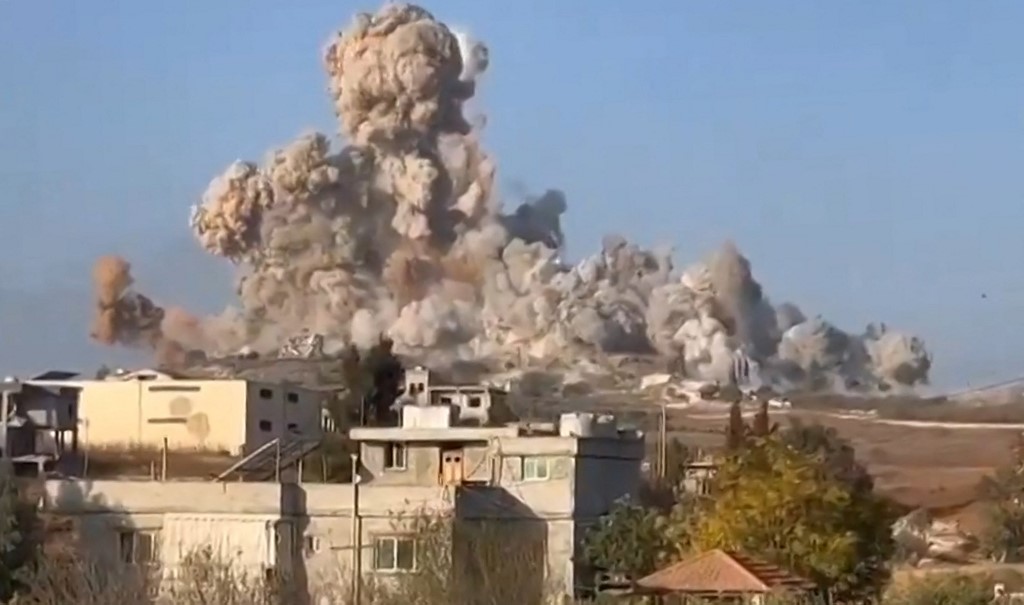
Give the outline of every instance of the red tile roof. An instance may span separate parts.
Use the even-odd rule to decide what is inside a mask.
[[[813,583],[757,558],[737,553],[714,549],[663,569],[641,579],[638,583],[644,589],[656,592],[701,594],[730,593],[807,592],[816,588]]]

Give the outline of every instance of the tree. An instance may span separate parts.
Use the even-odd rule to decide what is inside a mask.
[[[892,535],[892,525],[901,513],[893,503],[875,492],[873,479],[865,467],[857,461],[854,448],[833,428],[815,424],[805,424],[798,419],[793,419],[787,429],[781,432],[782,441],[790,447],[817,462],[828,477],[844,485],[850,494],[851,502],[847,514],[847,523],[859,537],[857,542],[858,564],[852,573],[852,584],[862,591],[873,595],[889,577],[888,564],[896,552],[897,546]]]
[[[402,391],[402,383],[404,375],[403,365],[393,351],[394,342],[381,334],[377,344],[368,351],[365,360],[365,372],[369,377],[369,388],[365,393],[365,401],[366,410],[377,424],[390,424],[397,418],[393,406]]]
[[[726,449],[731,452],[735,452],[743,448],[747,435],[747,428],[744,422],[740,405],[738,402],[733,402],[730,409],[729,421],[726,430]]]
[[[995,477],[983,480],[981,490],[987,505],[986,527],[981,539],[983,550],[990,556],[999,561],[1019,562],[1024,559],[1024,436],[1021,436],[1014,450],[1014,462],[998,470]]]
[[[666,446],[664,477],[657,474],[645,478],[640,487],[639,496],[639,502],[645,506],[667,511],[676,503],[678,493],[684,480],[693,457],[688,447],[677,437],[673,437]]]
[[[396,415],[392,408],[401,391],[404,374],[403,365],[393,351],[393,341],[381,335],[379,342],[364,353],[351,344],[341,356],[341,380],[345,389],[344,395],[335,400],[329,408],[337,429],[342,430],[353,424],[369,424],[386,425],[394,422]]]
[[[615,503],[609,513],[587,532],[584,541],[584,553],[588,561],[597,568],[624,575],[634,581],[654,571],[661,560],[674,549],[665,532],[665,521],[657,509],[649,508],[629,499],[624,499]]]
[[[18,578],[21,570],[32,558],[32,549],[31,534],[33,522],[33,509],[22,501],[13,467],[9,460],[0,458],[0,602],[7,602],[19,587]]]
[[[873,491],[873,479],[864,466],[857,461],[855,450],[835,429],[818,424],[806,424],[798,418],[793,418],[787,428],[780,433],[784,442],[799,451],[818,460],[829,474],[857,491]]]
[[[820,461],[788,445],[776,434],[749,442],[742,452],[723,459],[712,485],[714,497],[695,520],[690,537],[698,550],[720,548],[745,552],[759,556],[805,576],[823,586],[831,589],[841,598],[856,598],[867,593],[878,593],[886,577],[876,564],[864,565],[860,557],[869,549],[863,542],[877,540],[890,531],[890,519],[874,500],[864,498],[830,473]]]
[[[752,435],[759,437],[765,437],[775,431],[777,427],[771,424],[768,409],[768,405],[766,401],[762,401],[758,411],[755,416],[751,430]]]

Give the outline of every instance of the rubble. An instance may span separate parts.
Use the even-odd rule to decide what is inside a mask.
[[[893,536],[908,562],[916,565],[925,566],[937,561],[951,563],[968,563],[978,546],[976,539],[962,531],[958,522],[950,522],[933,518],[927,510],[919,509],[900,518],[893,524]]]
[[[311,359],[324,357],[324,338],[321,334],[305,332],[288,340],[278,351],[278,358],[287,359]]]

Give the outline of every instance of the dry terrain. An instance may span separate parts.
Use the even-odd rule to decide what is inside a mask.
[[[925,507],[941,515],[964,513],[964,522],[972,525],[971,504],[975,501],[980,480],[1011,460],[1011,449],[1024,428],[1021,424],[946,423],[939,421],[904,421],[834,412],[789,410],[772,413],[775,422],[785,425],[788,417],[798,417],[807,422],[816,422],[833,427],[855,447],[858,457],[876,477],[878,489],[903,504],[912,507]],[[712,413],[708,410],[667,410],[670,433],[698,447],[713,448],[721,445],[726,418],[724,412]]]

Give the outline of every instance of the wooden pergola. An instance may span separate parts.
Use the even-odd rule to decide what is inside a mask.
[[[641,594],[658,596],[662,603],[684,602],[688,599],[701,599],[723,602],[761,604],[767,595],[786,595],[811,599],[820,595],[818,587],[810,581],[757,558],[740,553],[714,549],[677,563],[640,579],[637,583]]]

